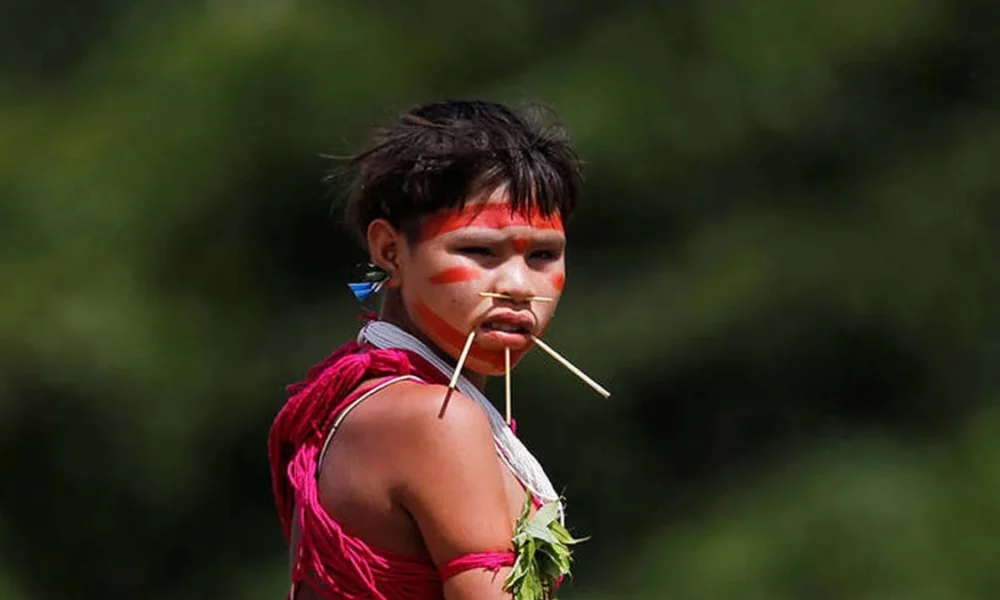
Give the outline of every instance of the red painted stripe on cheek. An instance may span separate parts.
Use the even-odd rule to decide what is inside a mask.
[[[551,283],[555,289],[561,292],[565,286],[565,282],[566,278],[564,273],[559,273],[552,276]]]
[[[435,274],[429,278],[429,282],[433,284],[447,284],[456,283],[473,280],[479,277],[481,273],[475,268],[458,266],[445,269]]]
[[[464,343],[464,338],[456,329],[446,322],[424,303],[418,299],[414,304],[414,308],[424,327],[429,330],[426,332],[439,339],[450,347],[449,349],[461,348]]]
[[[444,346],[444,350],[457,354],[465,347],[465,341],[469,335],[468,331],[464,333],[453,327],[432,309],[421,301],[413,302],[413,307],[421,321],[421,326],[425,328],[432,338]],[[468,361],[473,365],[478,362],[485,365],[495,371],[503,369],[504,361],[503,352],[499,351],[486,350],[473,344],[469,351]],[[524,347],[522,350],[511,350],[511,360],[516,363],[529,349]]]
[[[444,349],[457,354],[463,348],[469,332],[462,333],[447,322],[422,301],[418,300],[414,304],[414,308],[423,326],[432,337],[445,346]],[[498,353],[483,350],[474,344],[469,353],[469,358],[496,365]],[[502,362],[502,353],[499,358]]]

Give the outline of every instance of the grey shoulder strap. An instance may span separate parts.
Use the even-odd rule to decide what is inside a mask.
[[[366,399],[378,392],[398,382],[406,380],[419,381],[423,380],[413,375],[402,375],[382,382],[372,388],[354,400],[343,409],[337,417],[328,432],[320,454],[317,461],[316,472],[317,478],[333,437],[342,422],[350,412]]]

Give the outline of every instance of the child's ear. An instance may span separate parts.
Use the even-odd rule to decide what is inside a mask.
[[[370,256],[370,262],[386,270],[390,275],[385,284],[387,287],[398,288],[401,282],[402,255],[404,251],[405,240],[401,231],[397,229],[385,219],[378,219],[371,222],[365,234]]]

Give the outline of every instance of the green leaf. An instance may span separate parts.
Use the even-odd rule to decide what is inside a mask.
[[[546,527],[557,519],[559,515],[559,510],[560,506],[558,501],[554,502],[551,502],[541,507],[530,520],[530,524],[537,524]]]
[[[512,592],[514,600],[552,600],[556,581],[562,577],[570,575],[572,552],[569,546],[584,540],[574,538],[559,520],[561,505],[559,501],[548,503],[532,514],[532,495],[528,493],[516,524],[512,542],[517,558],[510,574],[504,584],[504,590]]]
[[[537,524],[533,522],[528,522],[526,529],[533,538],[537,540],[543,540],[551,544],[559,544],[560,542],[554,533],[548,528],[543,525]]]

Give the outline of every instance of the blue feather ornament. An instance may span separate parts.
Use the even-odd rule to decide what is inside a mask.
[[[357,282],[348,283],[348,286],[358,301],[364,303],[367,299],[376,294],[380,291],[390,276],[389,272],[376,265],[369,263],[370,264],[358,265],[361,274]]]

